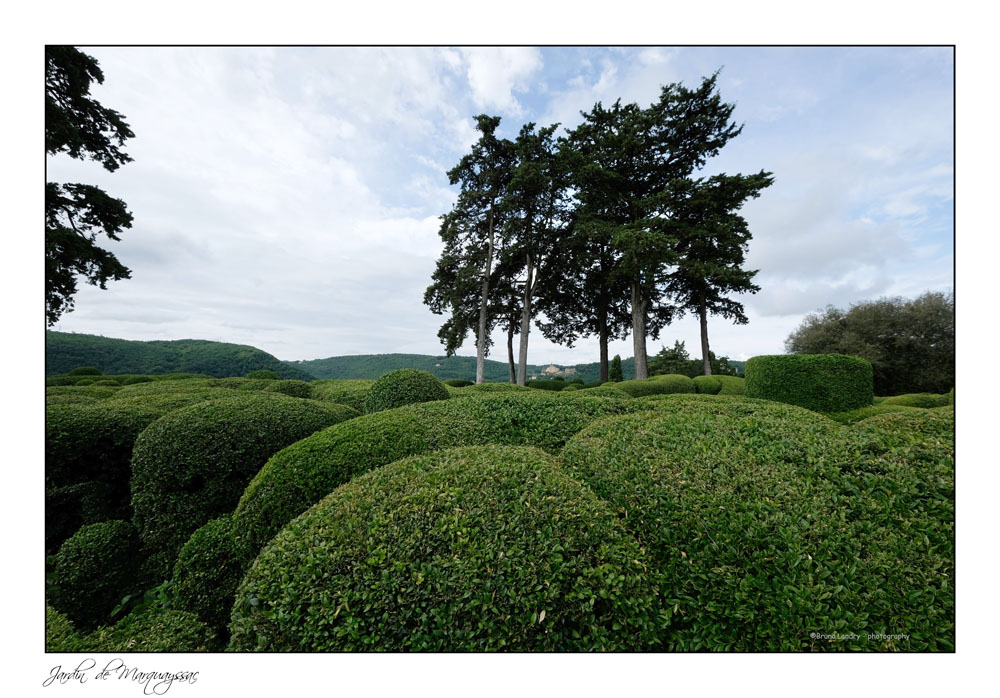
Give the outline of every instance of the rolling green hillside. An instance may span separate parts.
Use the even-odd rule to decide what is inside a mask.
[[[440,379],[475,379],[476,357],[462,356],[447,357],[416,354],[378,354],[374,355],[356,355],[331,357],[323,359],[288,362],[320,379],[377,379],[386,372],[401,368],[411,368],[429,371]],[[509,370],[506,362],[487,360],[485,368],[485,380],[492,382],[505,382],[509,380]],[[599,363],[574,365],[576,372],[566,378],[580,378],[587,382],[596,381],[599,377]],[[629,379],[634,378],[634,361],[630,358],[622,361],[624,378]],[[528,364],[528,376],[540,375],[549,364],[536,365]],[[567,367],[556,364],[560,368]]]
[[[80,366],[94,366],[106,374],[127,374],[199,373],[217,377],[243,376],[253,370],[270,369],[284,379],[314,380],[314,376],[293,364],[281,361],[272,355],[250,346],[200,340],[150,341],[132,341],[91,335],[48,331],[46,335],[46,375],[62,374]]]

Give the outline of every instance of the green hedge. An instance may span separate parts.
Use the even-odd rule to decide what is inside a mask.
[[[242,569],[232,531],[232,518],[230,513],[209,522],[194,532],[188,541],[181,549],[173,569],[172,583],[177,607],[196,614],[199,619],[221,634],[225,634],[236,589],[242,577]]]
[[[168,575],[178,551],[193,531],[212,519],[232,510],[245,486],[272,454],[320,429],[355,416],[357,412],[348,407],[298,399],[270,393],[252,392],[193,405],[172,412],[153,423],[138,436],[133,452],[131,490],[135,522],[147,550],[152,557],[148,568],[151,574]]]
[[[931,408],[945,406],[950,404],[948,394],[919,393],[917,394],[906,394],[889,397],[882,401],[881,405],[891,405],[906,406],[920,408]]]
[[[113,495],[112,488],[108,483],[89,481],[58,487],[48,488],[45,493],[45,542],[46,554],[54,554],[66,539],[72,536],[81,526],[130,516],[130,509]]]
[[[444,385],[459,388],[473,385],[475,384],[471,381],[463,379],[447,379],[442,381]]]
[[[88,629],[109,621],[111,612],[120,601],[140,584],[138,574],[140,549],[138,537],[132,524],[126,521],[110,521],[83,526],[63,544],[54,558],[51,579],[51,603],[77,626]]]
[[[534,389],[554,391],[562,391],[567,385],[564,380],[555,380],[537,379],[535,380],[526,381],[526,387]]]
[[[265,369],[260,369],[249,372],[245,378],[254,379],[259,379],[276,380],[279,378],[278,374],[273,371]]]
[[[713,377],[722,384],[721,391],[717,394],[724,395],[745,395],[745,379],[739,377],[718,375]]]
[[[597,421],[568,442],[562,453],[568,472],[609,503],[650,553],[670,624],[663,636],[666,650],[792,651],[809,649],[950,650],[954,643],[953,451],[942,425],[925,423],[927,437],[913,441],[913,426],[863,428],[866,423],[913,419],[910,413],[875,416],[848,428],[801,408],[749,398],[706,396],[649,397],[638,402],[657,405],[655,411]],[[809,633],[833,634],[836,630],[860,634],[860,639],[834,643]],[[907,640],[868,640],[868,634],[910,634]]]
[[[59,404],[93,404],[114,396],[117,391],[113,386],[54,386],[46,388],[46,405]]]
[[[636,409],[630,400],[586,398],[578,391],[570,398],[536,391],[522,394],[482,395],[466,398],[417,404],[360,417],[326,429],[275,454],[246,487],[234,514],[234,534],[247,545],[244,561],[251,561],[261,547],[292,519],[337,487],[370,470],[405,457],[455,446],[484,444],[532,445],[555,452],[571,436],[595,419]]]
[[[856,357],[834,354],[813,354],[809,355],[776,355],[751,357],[745,367],[747,396],[777,401],[800,406],[819,412],[842,412],[873,405],[873,390],[872,367],[866,360]]]
[[[695,393],[695,383],[690,377],[678,374],[667,374],[645,379],[636,379],[614,383],[614,387],[634,397],[656,394],[689,393]]]
[[[82,634],[76,631],[66,617],[47,605],[46,610],[46,652],[101,652],[110,653],[133,652],[170,652],[177,653],[218,651],[219,643],[213,631],[198,620],[194,614],[178,610],[162,609],[153,609],[130,615],[110,627],[102,627],[89,634]]]
[[[902,405],[880,404],[848,411],[836,413],[825,413],[828,417],[843,424],[853,424],[857,422],[879,414],[910,412],[919,408]]]
[[[722,389],[722,382],[713,376],[700,375],[692,379],[695,385],[695,392],[702,394],[707,394],[714,395],[719,394]]]
[[[647,649],[656,638],[655,590],[648,584],[646,556],[608,507],[562,472],[557,461],[537,449],[487,446],[444,451],[398,462],[362,476],[339,489],[292,523],[265,549],[241,585],[233,608],[231,649],[275,651],[574,651]]]
[[[386,373],[373,383],[365,399],[365,413],[372,413],[395,408],[410,404],[449,399],[450,395],[442,383],[430,372],[414,369],[400,369]]]
[[[91,378],[86,378],[82,379],[77,379],[73,385],[80,386],[87,386],[95,384],[95,380]]]
[[[483,383],[470,386],[464,391],[475,394],[484,393],[503,393],[524,392],[530,390],[526,386],[522,386],[506,382],[485,382]]]
[[[92,366],[83,366],[72,369],[66,375],[70,376],[100,376],[104,374],[97,368]]]
[[[365,399],[374,382],[373,380],[318,380],[310,383],[312,399],[346,405],[360,412],[364,411]]]

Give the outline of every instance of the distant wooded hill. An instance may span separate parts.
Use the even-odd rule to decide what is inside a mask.
[[[474,380],[476,371],[476,357],[456,356],[448,357],[417,354],[388,354],[340,356],[314,360],[288,362],[293,365],[321,379],[376,379],[388,371],[403,368],[411,368],[425,370],[443,380],[452,378]],[[556,365],[559,369],[574,368],[576,373],[563,374],[567,379],[580,378],[586,382],[596,381],[599,377],[599,362],[569,366]],[[509,368],[506,362],[487,360],[485,364],[485,381],[504,382],[509,381]],[[622,361],[623,374],[626,379],[634,378],[634,361],[630,358]],[[544,371],[550,364],[530,365],[526,366],[528,376],[542,376]]]
[[[46,375],[62,374],[81,366],[94,366],[106,374],[127,374],[199,373],[217,377],[243,376],[251,371],[261,369],[273,370],[282,379],[314,380],[314,377],[294,364],[284,362],[259,349],[249,346],[203,340],[137,341],[110,338],[92,335],[46,331]]]

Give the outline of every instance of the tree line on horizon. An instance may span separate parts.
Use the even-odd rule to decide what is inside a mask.
[[[748,322],[742,305],[730,296],[760,290],[753,282],[756,271],[742,269],[751,232],[739,209],[773,182],[772,172],[696,177],[696,172],[743,128],[730,119],[735,105],[721,101],[715,73],[692,90],[679,83],[663,86],[658,100],[646,108],[617,101],[608,108],[598,102],[577,127],[556,138],[556,125],[524,124],[513,141],[496,136],[501,117],[482,114],[475,118],[480,138],[448,175],[451,185],[459,185],[458,201],[442,218],[440,233],[444,246],[423,301],[435,312],[448,316],[438,333],[448,355],[454,354],[471,332],[477,348],[477,382],[483,382],[483,365],[495,328],[506,332],[510,381],[523,385],[532,320],[547,339],[571,347],[580,337],[597,336],[600,348],[600,380],[608,380],[608,341],[633,336],[636,379],[650,376],[646,337],[657,339],[662,329],[687,312],[699,317],[704,374],[712,374],[707,324],[709,315],[719,315],[741,325]],[[519,335],[519,353],[515,370],[513,335]]]

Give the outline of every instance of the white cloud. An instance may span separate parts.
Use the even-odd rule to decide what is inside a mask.
[[[523,111],[514,94],[514,90],[525,91],[533,87],[529,79],[542,68],[542,56],[538,49],[530,47],[491,47],[487,48],[463,48],[462,52],[467,64],[467,77],[474,103],[480,108],[499,110],[518,117]]]

